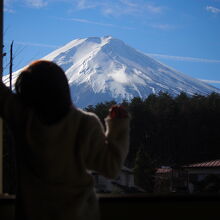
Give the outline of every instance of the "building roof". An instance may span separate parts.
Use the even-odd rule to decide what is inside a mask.
[[[211,160],[213,161],[209,161],[197,163],[186,165],[183,167],[188,168],[215,168],[220,167],[220,160]]]
[[[172,168],[158,168],[156,171],[157,174],[161,174],[170,173],[172,170]]]

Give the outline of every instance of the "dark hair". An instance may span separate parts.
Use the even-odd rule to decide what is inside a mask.
[[[49,125],[58,121],[67,114],[72,104],[71,99],[70,91],[67,78],[63,70],[56,64],[50,61],[42,60],[37,60],[32,63],[20,73],[15,85],[15,89],[18,96],[24,104],[33,109],[41,120]]]

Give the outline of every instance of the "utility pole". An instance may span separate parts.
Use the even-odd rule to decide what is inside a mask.
[[[0,0],[0,80],[2,79],[3,69],[2,64],[3,66],[3,61],[2,63],[3,57],[3,0]],[[3,125],[1,117],[0,119],[0,194],[4,193],[3,192]]]
[[[9,80],[9,87],[12,92],[12,73],[13,59],[13,40],[10,47],[10,62],[9,77],[10,77]]]
[[[15,177],[15,154],[13,146],[13,142],[11,133],[9,127],[8,127],[6,122],[4,122],[3,125],[3,193],[15,194],[15,186],[16,182]],[[10,46],[10,56],[9,75],[9,88],[12,92],[12,75],[13,69],[12,71],[13,65],[13,40]]]

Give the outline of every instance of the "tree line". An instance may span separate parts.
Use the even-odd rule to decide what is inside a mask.
[[[124,101],[121,103],[129,112],[131,116],[130,143],[130,150],[126,161],[126,165],[131,168],[135,167],[136,159],[139,151],[143,151],[154,165],[158,167],[163,166],[179,166],[191,163],[216,159],[220,159],[220,131],[219,127],[220,123],[220,94],[212,93],[206,96],[198,95],[189,96],[184,93],[182,93],[174,97],[166,93],[161,92],[157,95],[153,94],[149,95],[145,100],[137,97],[133,98],[130,102]],[[85,108],[86,111],[90,111],[95,113],[99,116],[103,123],[106,116],[111,105],[116,104],[113,100],[110,102],[100,103],[94,106],[91,105]]]
[[[135,182],[150,193],[153,189],[155,168],[163,166],[179,166],[196,162],[220,159],[220,94],[214,93],[207,96],[197,95],[187,96],[184,92],[175,97],[173,97],[166,93],[161,92],[157,95],[153,94],[149,95],[145,100],[137,97],[133,98],[130,102],[124,101],[121,103],[128,111],[131,117],[130,128],[130,146],[129,153],[126,160],[125,165],[130,168],[134,168]],[[6,132],[4,136],[4,192],[15,193],[15,173],[13,153],[11,151],[12,147],[5,147],[13,145],[10,134]],[[104,119],[108,113],[110,107],[117,102],[111,101],[98,104],[94,106],[90,105],[85,108],[86,111],[93,112],[98,115],[104,125]]]

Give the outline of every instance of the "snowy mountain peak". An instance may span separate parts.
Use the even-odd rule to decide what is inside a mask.
[[[73,101],[77,106],[82,107],[96,104],[100,102],[113,100],[120,102],[124,99],[129,100],[137,96],[144,98],[153,93],[157,93],[161,91],[170,93],[172,95],[177,95],[181,92],[185,92],[190,95],[197,93],[199,94],[206,95],[212,92],[220,92],[220,90],[193,78],[176,71],[164,65],[152,58],[142,53],[127,45],[122,41],[111,36],[105,36],[103,37],[91,37],[80,39],[76,39],[72,41],[42,58],[43,59],[54,61],[63,68],[68,78],[72,95]]]

